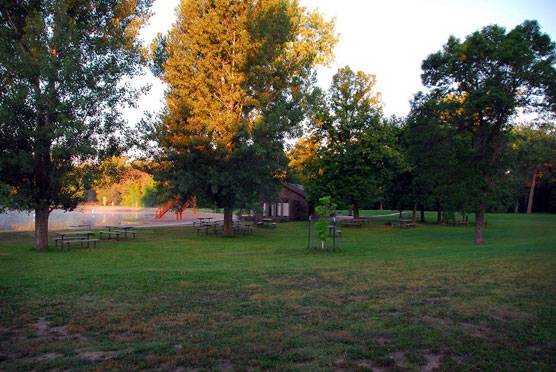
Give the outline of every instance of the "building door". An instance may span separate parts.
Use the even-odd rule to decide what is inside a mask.
[[[289,202],[285,202],[287,203],[282,203],[282,207],[283,215],[284,217],[288,217],[290,216],[289,213]]]

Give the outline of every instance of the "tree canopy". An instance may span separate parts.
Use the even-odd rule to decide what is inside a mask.
[[[159,37],[154,46],[155,73],[170,86],[166,94],[167,110],[158,131],[159,144],[163,150],[156,179],[185,201],[194,194],[224,209],[224,235],[232,234],[231,218],[233,207],[252,207],[264,198],[265,193],[275,193],[287,166],[283,148],[283,140],[303,118],[312,86],[314,66],[319,63],[327,63],[332,57],[331,51],[336,41],[332,22],[326,22],[318,12],[308,12],[295,1],[270,0],[216,1],[182,0],[177,12],[177,19],[168,35]]]
[[[474,182],[467,191],[471,198],[476,197],[476,217],[475,244],[482,244],[483,240],[482,228],[488,195],[496,190],[496,175],[504,171],[503,154],[506,148],[507,135],[512,126],[512,118],[522,109],[528,111],[536,111],[552,117],[556,111],[556,48],[548,35],[541,33],[538,23],[534,21],[526,21],[507,33],[505,29],[496,25],[488,26],[468,36],[463,42],[452,36],[442,50],[429,56],[423,63],[422,82],[438,97],[443,97],[451,103],[444,106],[445,114],[449,116],[449,123],[461,134],[467,135],[470,141],[473,159],[466,171],[476,175]]]
[[[149,15],[150,0],[27,0],[23,1],[3,1],[0,7],[0,154],[0,172],[2,176],[2,207],[23,210],[35,210],[35,249],[48,249],[48,215],[53,208],[73,209],[82,198],[86,173],[83,167],[75,167],[87,160],[95,160],[104,153],[114,153],[120,145],[125,122],[119,114],[118,105],[135,101],[138,91],[124,82],[124,78],[138,74],[144,61],[141,45],[137,38],[140,27]]]
[[[375,76],[353,71],[348,67],[343,67],[334,75],[329,91],[321,98],[320,102],[315,108],[313,116],[305,137],[298,142],[290,154],[290,165],[296,169],[308,187],[309,194],[314,202],[324,195],[331,195],[334,201],[340,205],[354,207],[354,218],[358,218],[360,203],[367,203],[378,195],[379,189],[383,184],[389,167],[395,156],[394,133],[381,113],[380,94],[373,91],[376,80]]]
[[[518,127],[513,131],[514,139],[512,145],[516,154],[511,171],[519,186],[529,185],[529,191],[527,201],[527,213],[532,214],[534,195],[538,178],[550,179],[556,169],[556,128],[554,124],[549,122],[542,123],[529,123]]]

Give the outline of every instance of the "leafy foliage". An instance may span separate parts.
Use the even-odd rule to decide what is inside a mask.
[[[476,206],[477,220],[475,240],[476,244],[483,244],[482,229],[483,216],[487,206],[488,195],[496,191],[497,176],[504,172],[504,153],[507,148],[507,135],[512,126],[512,118],[520,108],[531,111],[536,111],[551,116],[556,112],[556,48],[549,36],[541,33],[538,23],[534,21],[527,21],[507,33],[504,28],[494,25],[486,27],[470,35],[462,42],[453,36],[449,39],[443,50],[429,56],[423,63],[422,82],[432,90],[432,94],[445,102],[443,113],[452,127],[457,130],[457,134],[469,138],[469,146],[472,156],[468,172],[474,175],[473,182],[466,185],[468,196]]]
[[[319,238],[322,242],[326,242],[330,223],[329,218],[334,211],[337,205],[332,202],[331,196],[326,196],[319,199],[319,204],[315,207],[316,212],[319,216],[319,220],[315,223],[315,227],[318,233]]]
[[[76,165],[117,151],[125,135],[125,123],[119,114],[119,104],[134,103],[139,92],[124,82],[123,77],[137,75],[144,60],[140,43],[137,38],[139,28],[148,15],[151,0],[51,0],[4,1],[0,7],[0,119],[0,170],[13,198],[8,207],[12,209],[35,210],[37,218],[35,248],[47,249],[48,212],[54,208],[72,209],[82,200],[84,185],[89,183],[86,167],[77,168]]]
[[[331,195],[334,201],[341,205],[353,205],[357,217],[359,203],[367,203],[378,196],[389,169],[399,158],[395,144],[395,121],[387,121],[381,116],[380,94],[373,92],[376,77],[360,72],[355,73],[348,67],[343,67],[335,74],[329,91],[321,96],[319,104],[315,106],[313,117],[305,137],[299,140],[290,155],[290,165],[296,169],[307,186],[311,198],[315,201],[322,195]]]
[[[130,162],[128,158],[122,157],[114,157],[105,160],[99,167],[99,173],[103,176],[94,183],[93,188],[96,191],[98,202],[103,205],[116,205],[136,207],[140,207],[144,206],[151,207],[159,205],[158,199],[152,194],[156,195],[156,184],[151,175],[141,170],[143,164]]]
[[[185,200],[195,193],[201,201],[213,203],[225,211],[225,234],[232,234],[231,213],[234,208],[253,208],[261,200],[277,194],[287,163],[283,149],[284,139],[304,117],[304,113],[313,79],[313,68],[316,63],[326,63],[331,57],[331,49],[337,40],[333,32],[333,23],[324,21],[318,13],[308,13],[294,1],[262,0],[248,0],[233,2],[221,0],[211,2],[183,0],[178,10],[178,19],[167,36],[160,36],[153,47],[157,67],[153,70],[170,86],[166,95],[167,109],[157,133],[162,150],[156,177],[167,190],[167,194]]]
[[[556,174],[556,130],[553,123],[546,122],[544,123],[531,123],[517,127],[512,133],[512,145],[514,154],[513,162],[510,168],[510,174],[516,188],[515,193],[517,193],[516,198],[518,198],[524,187],[528,186],[529,196],[527,206],[527,212],[531,214],[533,207],[533,196],[535,191],[536,179],[542,179],[550,181]]]

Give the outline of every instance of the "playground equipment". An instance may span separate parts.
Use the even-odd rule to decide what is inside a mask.
[[[194,213],[196,215],[196,196],[194,196],[180,207],[180,201],[179,196],[174,200],[167,203],[163,206],[158,209],[155,216],[155,219],[159,219],[163,217],[170,209],[176,207],[176,220],[182,220],[182,215],[183,211],[187,209],[191,205],[193,205]]]

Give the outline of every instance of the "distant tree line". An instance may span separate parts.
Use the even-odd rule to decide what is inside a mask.
[[[422,64],[422,79],[427,91],[416,94],[412,102],[411,113],[403,120],[383,118],[377,95],[371,92],[375,78],[362,72],[354,73],[347,67],[340,69],[333,79],[329,91],[321,95],[313,109],[305,133],[290,153],[291,164],[297,171],[300,179],[307,187],[310,199],[314,201],[325,195],[331,195],[338,205],[353,209],[356,218],[360,207],[379,203],[395,209],[412,209],[414,222],[419,208],[424,221],[424,210],[438,210],[437,221],[441,222],[444,214],[452,215],[456,212],[475,213],[475,244],[482,244],[484,215],[490,211],[520,210],[518,203],[523,203],[523,188],[528,187],[527,210],[531,213],[537,181],[543,180],[543,197],[554,189],[555,139],[554,125],[546,120],[520,126],[514,122],[519,113],[536,112],[551,120],[556,112],[556,47],[535,21],[527,21],[508,32],[500,26],[488,26],[470,35],[462,41],[452,36],[442,50],[429,56]],[[544,209],[549,211],[555,202],[549,201]]]
[[[96,200],[88,200],[104,206],[154,207],[158,206],[160,202],[157,195],[156,184],[151,174],[141,170],[143,164],[137,161],[133,162],[125,157],[114,157],[106,159],[100,166],[99,171],[101,176],[90,186],[95,192]]]

